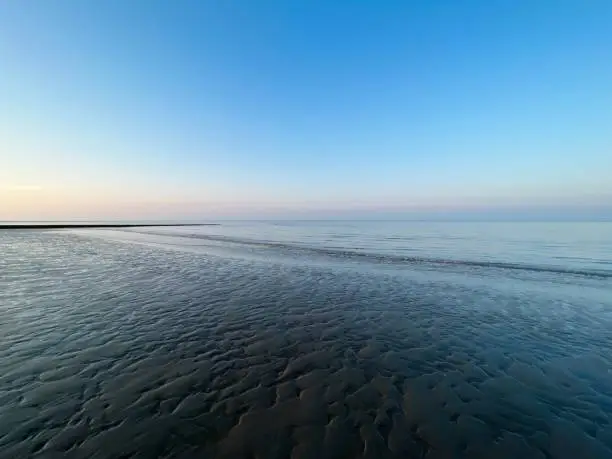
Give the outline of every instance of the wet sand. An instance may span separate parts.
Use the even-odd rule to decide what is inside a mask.
[[[294,458],[473,458],[600,459],[612,457],[612,377],[604,332],[594,316],[583,317],[585,330],[568,336],[533,312],[521,312],[521,297],[479,296],[479,292],[449,291],[441,296],[436,285],[415,290],[399,277],[218,259],[82,238],[67,234],[41,233],[37,240],[12,232],[0,278],[0,458]],[[460,306],[466,300],[504,305],[504,309]],[[32,265],[17,265],[24,249],[28,251]],[[545,350],[542,343],[564,352]]]

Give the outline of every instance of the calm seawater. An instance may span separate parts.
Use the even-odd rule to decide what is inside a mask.
[[[244,222],[226,222],[218,226],[46,231],[30,230],[0,231],[0,458],[40,457],[251,458],[612,458],[612,223]]]

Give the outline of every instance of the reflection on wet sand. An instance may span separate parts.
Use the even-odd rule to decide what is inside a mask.
[[[5,246],[0,282],[0,457],[146,458],[150,457],[289,458],[612,458],[612,381],[608,324],[597,312],[568,302],[550,303],[536,293],[483,291],[462,286],[407,282],[400,274],[366,273],[356,270],[234,260],[79,237],[72,234],[12,232]]]

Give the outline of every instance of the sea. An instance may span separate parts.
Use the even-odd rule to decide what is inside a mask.
[[[82,229],[0,229],[0,458],[238,458],[251,459],[450,458],[589,459],[612,458],[612,222],[228,221],[209,226]]]

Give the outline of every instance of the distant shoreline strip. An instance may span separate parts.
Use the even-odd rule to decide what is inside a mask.
[[[73,224],[0,224],[0,230],[15,229],[58,229],[91,228],[128,228],[151,227],[176,227],[199,226],[218,226],[221,224],[215,223],[175,223],[153,224],[125,224],[121,223],[97,224],[80,224],[77,223]]]

